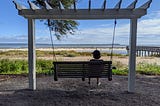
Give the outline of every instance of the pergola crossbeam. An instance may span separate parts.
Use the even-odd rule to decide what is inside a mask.
[[[44,9],[40,9],[38,10],[33,11],[31,10],[23,10],[19,11],[19,15],[24,16],[25,18],[42,19],[55,19],[62,20],[71,19],[69,20],[75,19],[79,20],[98,19],[124,19],[139,18],[147,13],[146,12],[146,11],[142,9],[136,9],[132,11],[130,10],[132,9],[120,9],[118,12],[117,9],[107,9],[104,11],[103,11],[100,9],[92,9],[92,11],[88,11],[88,9],[78,9],[75,13],[75,10],[73,9],[67,9],[63,10],[63,12],[57,9],[48,10],[48,11]]]

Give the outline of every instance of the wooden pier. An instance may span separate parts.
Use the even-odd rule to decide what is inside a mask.
[[[136,49],[136,55],[139,56],[143,57],[150,56],[159,55],[160,57],[160,47],[144,46],[137,46]],[[129,54],[129,46],[126,46],[127,53]]]

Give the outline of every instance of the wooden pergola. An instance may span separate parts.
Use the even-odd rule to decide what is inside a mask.
[[[134,0],[129,6],[125,8],[121,8],[122,0],[121,0],[116,4],[114,8],[107,8],[107,1],[105,0],[104,1],[102,5],[102,8],[98,9],[92,9],[91,2],[91,0],[89,0],[87,9],[78,9],[75,1],[73,4],[73,8],[67,9],[66,10],[60,0],[59,1],[59,8],[52,8],[45,0],[45,5],[46,5],[45,9],[42,9],[38,7],[34,4],[32,2],[28,1],[28,3],[30,7],[29,9],[13,0],[19,15],[23,16],[24,18],[28,19],[28,51],[29,71],[29,89],[34,90],[36,90],[36,56],[35,37],[35,19],[45,19],[64,20],[89,20],[108,19],[130,19],[130,28],[129,49],[130,47],[129,56],[129,65],[128,84],[128,92],[135,92],[135,82],[136,64],[136,50],[137,30],[137,20],[143,16],[147,14],[147,10],[150,6],[152,0],[147,1],[141,6],[137,8],[136,9],[137,0]]]

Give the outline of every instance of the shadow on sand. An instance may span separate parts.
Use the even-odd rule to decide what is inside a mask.
[[[95,90],[72,90],[74,91],[64,90],[49,89],[45,90],[36,90],[34,91],[26,89],[22,89],[20,90],[14,90],[16,91],[10,90],[1,90],[0,97],[0,101],[1,101],[0,105],[5,105],[26,106],[30,105],[28,106],[44,106],[48,105],[57,106],[96,106],[100,105],[105,106],[113,106],[120,105],[126,106],[130,104],[130,103],[135,105],[143,103],[143,97],[146,95],[142,95],[137,93],[132,94],[125,91],[126,92],[110,92]]]

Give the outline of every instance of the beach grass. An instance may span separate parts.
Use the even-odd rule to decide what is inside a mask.
[[[0,74],[27,74],[28,72],[28,61],[26,60],[15,60],[4,59],[0,60]],[[52,64],[52,60],[40,60],[40,59],[36,61],[36,73],[41,74],[50,74],[51,72],[51,68],[53,67]]]
[[[28,63],[27,59],[23,59],[28,56],[28,52],[27,51],[17,50],[11,50],[9,51],[1,51],[0,54],[1,57],[7,57],[5,58],[1,58],[0,61],[0,74],[27,74],[28,72]],[[151,64],[143,62],[137,64],[136,72],[139,74],[154,75],[160,75],[160,65],[156,64],[158,63]],[[53,70],[50,69],[53,68],[52,62],[54,61],[51,59],[48,60],[44,58],[45,59],[37,59],[36,62],[36,72],[39,74],[49,74],[53,73]],[[82,56],[80,57],[87,56],[92,57],[92,56],[91,52],[79,52],[72,50],[68,51],[64,50],[60,51],[55,51],[56,56],[65,57],[73,57]],[[118,75],[127,75],[128,73],[128,65],[125,64],[121,61],[114,61],[112,65],[116,67],[116,69],[113,69],[113,74]],[[53,56],[53,51],[45,51],[37,50],[36,53],[37,57],[49,57]],[[117,56],[119,58],[126,58],[126,55],[117,54],[113,54],[113,56]],[[110,56],[110,53],[102,53],[102,56]],[[9,57],[21,57],[21,59],[13,59]]]
[[[1,59],[0,62],[0,74],[27,74],[28,72],[28,61],[26,60],[15,60],[11,59],[13,60],[7,59]],[[142,63],[138,65],[136,70],[138,71],[135,71],[139,74],[152,75],[160,75],[160,66],[157,64],[150,64],[146,63]],[[54,61],[50,60],[46,60],[38,59],[36,62],[36,73],[39,74],[52,74],[53,72],[52,68],[53,68],[52,62]],[[113,74],[116,75],[127,75],[128,73],[128,67],[122,63],[120,62],[115,62],[117,63],[113,63],[116,68],[117,69],[113,69]]]
[[[56,51],[52,52],[54,51],[46,51],[36,50],[36,54],[38,58],[39,57],[52,56],[54,54],[58,56],[69,57],[84,56],[90,56],[92,55],[91,52],[78,52],[73,50],[65,51],[67,50]],[[23,57],[27,57],[28,55],[28,51],[16,50],[10,50],[8,51],[2,51],[0,52],[0,56],[3,57],[12,56],[13,58],[13,56],[17,57],[15,56]],[[108,53],[101,53],[102,56],[109,56],[112,54]],[[123,56],[125,55],[117,54],[113,54],[113,56]]]
[[[137,73],[149,75],[160,75],[160,65],[159,65],[156,63],[150,64],[143,62],[142,62],[138,64],[137,67]],[[145,70],[145,71],[144,72],[144,70]]]

